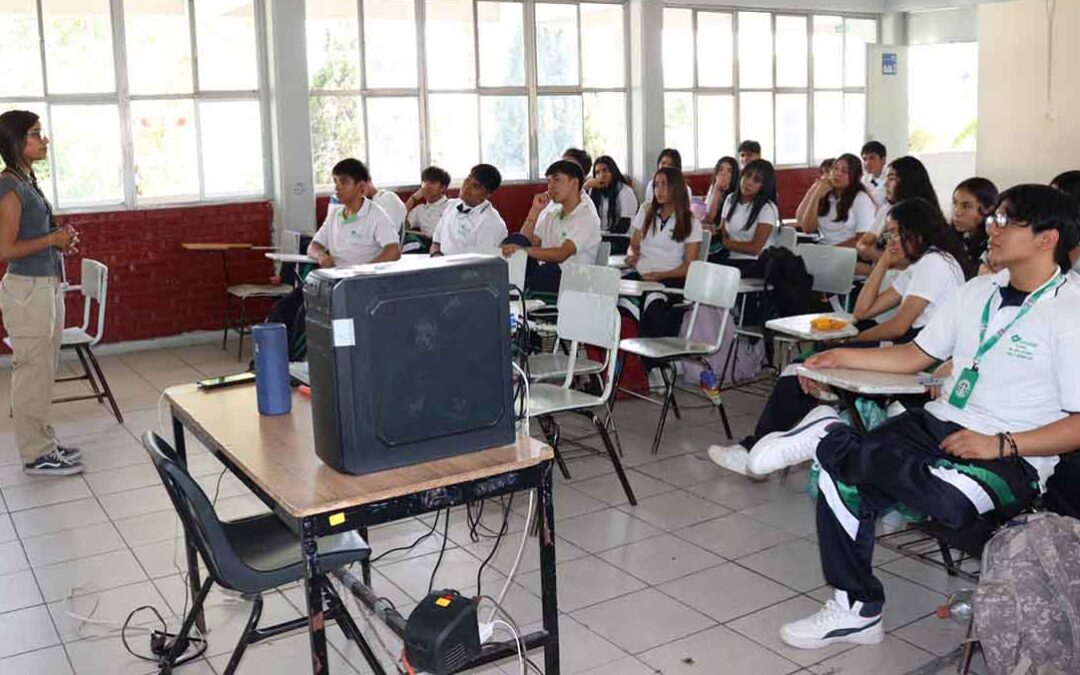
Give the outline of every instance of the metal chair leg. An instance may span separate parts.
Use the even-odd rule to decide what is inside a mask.
[[[242,353],[245,334],[246,318],[246,299],[242,298],[240,300],[240,308],[238,328],[239,338],[238,353],[237,358],[238,362],[242,360]]]
[[[184,620],[171,649],[163,658],[163,672],[168,672],[187,646],[189,633],[197,618],[202,616],[202,609],[206,598],[213,584],[212,578],[206,578],[195,597],[191,608]]]
[[[227,342],[228,332],[230,328],[231,295],[227,293],[226,298],[223,322],[224,327],[223,329],[222,348],[224,351],[227,347]]]
[[[621,484],[630,504],[636,506],[637,501],[611,439],[606,426],[593,411],[590,416],[600,435],[603,441]]]
[[[715,406],[720,416],[727,439],[732,441],[733,437],[725,406],[722,400]]]
[[[659,454],[659,446],[660,442],[666,422],[668,411],[674,399],[674,385],[673,381],[668,381],[665,376],[666,388],[660,415],[654,438],[652,449],[652,454]]]
[[[323,587],[327,597],[328,615],[337,621],[338,626],[346,637],[356,643],[373,673],[377,675],[386,675],[386,672],[370,645],[363,636],[329,579],[325,580]]]
[[[110,387],[90,346],[88,344],[85,348],[86,354],[97,376],[104,391],[104,396],[107,398],[118,423],[123,423],[123,418]]]
[[[606,428],[609,429],[613,436],[613,439],[618,453],[621,458],[624,454],[619,437],[616,422],[612,410],[610,402],[605,404],[606,416],[604,423]]]
[[[83,345],[75,345],[74,350],[83,368],[85,377],[89,382],[93,392],[100,399],[101,392],[96,380],[93,376],[89,365],[83,352]]]
[[[251,635],[256,629],[261,615],[263,604],[263,599],[261,594],[256,594],[253,600],[252,610],[248,620],[236,646],[224,671],[224,675],[232,675],[236,671],[245,652],[250,642]]]
[[[671,391],[671,407],[676,419],[681,420],[681,412],[674,394],[674,387],[677,377],[677,371],[673,362],[660,366],[661,375],[667,389]],[[670,373],[667,371],[670,365]]]

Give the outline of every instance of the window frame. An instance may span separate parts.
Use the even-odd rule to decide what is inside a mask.
[[[692,128],[695,160],[692,171],[711,169],[713,164],[703,165],[697,155],[699,144],[699,95],[732,96],[734,110],[734,148],[740,141],[740,93],[770,93],[773,97],[773,131],[772,146],[775,159],[777,133],[776,116],[776,96],[786,94],[804,94],[807,99],[806,133],[807,151],[805,164],[773,164],[778,168],[799,168],[816,166],[814,140],[814,95],[817,91],[867,95],[868,85],[865,81],[862,87],[846,86],[845,73],[848,46],[846,36],[841,40],[843,49],[841,58],[840,87],[817,87],[814,80],[813,16],[839,16],[845,23],[849,20],[873,20],[875,24],[875,41],[880,45],[882,32],[880,15],[871,13],[831,11],[795,10],[749,7],[725,6],[706,6],[675,2],[664,2],[662,9],[691,10],[693,78],[691,87],[669,87],[664,83],[661,90],[665,100],[668,93],[692,94],[694,104]],[[700,87],[698,80],[698,18],[700,13],[727,14],[732,18],[732,70],[730,87]],[[770,19],[772,66],[772,86],[767,88],[755,87],[740,87],[738,42],[739,30],[739,16],[740,12],[769,14]],[[805,17],[807,30],[807,83],[805,87],[777,86],[776,29],[777,17]],[[870,66],[867,62],[866,75],[869,80]]]

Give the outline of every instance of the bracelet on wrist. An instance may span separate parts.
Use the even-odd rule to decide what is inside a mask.
[[[998,441],[998,459],[1004,459],[1005,435],[1002,433],[998,433],[996,434]]]

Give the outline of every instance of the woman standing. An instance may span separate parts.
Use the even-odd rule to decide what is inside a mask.
[[[83,472],[81,454],[77,449],[60,446],[49,421],[52,393],[64,324],[64,304],[61,286],[62,268],[61,252],[74,251],[78,236],[71,227],[56,228],[51,208],[37,184],[32,164],[47,157],[48,142],[37,115],[27,111],[12,110],[0,115],[0,151],[5,167],[0,177],[0,258],[7,263],[7,270],[0,284],[0,311],[13,351],[13,371],[11,385],[11,403],[18,449],[25,473],[40,475],[69,475]]]

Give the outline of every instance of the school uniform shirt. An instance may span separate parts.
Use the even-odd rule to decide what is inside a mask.
[[[463,203],[461,199],[448,200],[432,236],[433,242],[439,244],[441,252],[447,255],[470,253],[492,254],[498,251],[501,243],[507,236],[507,227],[502,217],[492,204],[487,200],[474,207],[469,207]]]
[[[965,281],[963,271],[958,262],[949,254],[932,248],[925,252],[916,263],[897,273],[890,286],[901,295],[901,303],[909,296],[921,298],[927,301],[926,307],[913,323],[911,328],[922,329],[952,293],[964,285]]]
[[[879,207],[875,215],[872,227],[869,231],[879,237],[885,230],[886,220],[893,205],[887,203],[880,207]]]
[[[403,201],[394,192],[378,189],[375,194],[371,199],[383,209],[399,231],[401,230],[406,218],[406,214],[407,210]]]
[[[948,402],[961,371],[972,366],[972,360],[979,346],[979,330],[983,309],[989,299],[991,315],[986,332],[987,338],[1011,322],[1021,309],[1017,306],[1002,307],[1001,289],[1009,284],[1008,269],[995,274],[976,277],[959,289],[945,302],[915,339],[915,344],[929,356],[943,361],[952,358],[955,365],[940,398],[926,404],[925,409],[939,419],[953,422],[981,434],[1027,431],[1050,424],[1080,410],[1080,360],[1076,357],[1080,339],[1080,279],[1071,274],[1064,275],[1064,282],[1044,295],[983,357],[978,370],[978,378],[963,410]],[[1037,470],[1043,487],[1058,460],[1058,456],[1022,458]]]
[[[829,210],[826,216],[818,216],[818,230],[821,235],[820,244],[833,245],[841,243],[856,235],[872,230],[876,209],[870,196],[861,190],[856,196],[849,211],[846,221],[837,221],[837,199],[834,193],[830,192],[827,198],[829,202]]]
[[[780,219],[778,209],[774,203],[768,202],[763,205],[756,218],[754,223],[747,223],[753,207],[752,203],[743,203],[734,192],[726,198],[721,210],[722,225],[731,240],[742,242],[748,242],[753,241],[758,224],[772,225],[772,229],[764,247],[774,246],[779,230]],[[756,259],[757,256],[732,251],[730,259]]]
[[[554,208],[545,208],[538,221],[534,231],[541,243],[540,248],[559,248],[567,240],[573,241],[576,249],[576,253],[564,261],[562,265],[574,264],[587,265],[595,265],[598,248],[601,241],[600,222],[595,206],[589,198],[581,198],[579,205],[569,214],[564,214],[562,205],[556,204]]]
[[[645,197],[644,204],[650,204],[653,198],[653,182],[651,179],[647,184],[645,192]],[[688,183],[686,186],[688,197],[692,199],[692,192],[691,188]]]
[[[550,201],[541,211],[537,219],[537,224],[546,215],[553,213],[557,210],[561,210],[561,206],[556,202]],[[588,203],[589,208],[594,212],[598,214],[596,206],[586,190],[582,189],[580,193],[580,198],[583,203]]]
[[[370,263],[379,255],[385,246],[400,243],[400,236],[397,228],[383,209],[368,198],[364,200],[358,212],[346,217],[343,204],[330,204],[325,222],[313,238],[311,243],[318,243],[334,257],[335,266],[342,267]]]
[[[601,198],[597,211],[603,231],[608,231],[608,214],[613,205],[618,211],[618,219],[625,218],[631,219],[635,216],[638,206],[637,198],[632,188],[628,184],[622,183],[615,199],[611,199]]]
[[[450,200],[444,195],[434,202],[424,202],[414,207],[408,214],[406,220],[411,229],[418,230],[430,237],[434,232]]]
[[[676,220],[674,214],[665,221],[657,214],[654,218],[654,222],[647,235],[642,236],[639,251],[639,258],[636,269],[639,274],[669,271],[684,264],[686,246],[690,243],[700,243],[702,239],[702,225],[699,219],[691,218],[691,233],[681,242],[674,240]],[[631,223],[632,230],[640,232],[644,229],[645,213],[642,209]]]
[[[864,172],[862,181],[873,200],[877,208],[883,207],[887,202],[886,198],[885,177],[884,172],[881,176],[876,177]]]

